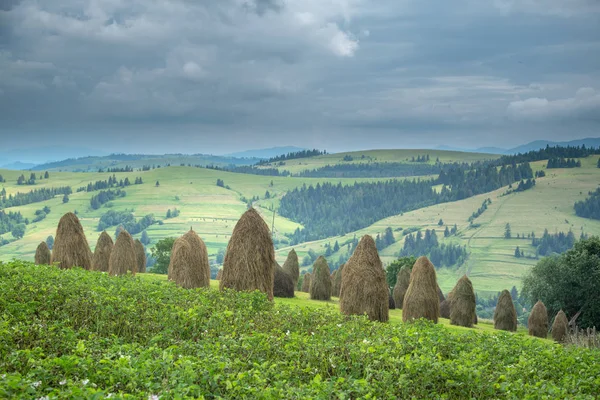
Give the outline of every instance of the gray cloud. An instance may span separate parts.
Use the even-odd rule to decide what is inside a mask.
[[[574,125],[582,135],[597,129],[600,68],[599,6],[593,0],[508,0],[443,2],[343,0],[226,0],[198,2],[190,0],[110,0],[96,1],[60,0],[48,2],[24,0],[1,3],[0,19],[0,135],[8,139],[17,131],[21,137],[39,137],[48,132],[60,132],[65,138],[86,141],[99,132],[116,137],[168,133],[172,137],[194,137],[185,143],[210,143],[212,149],[249,147],[259,143],[323,145],[331,149],[354,147],[451,144],[470,145],[493,145],[539,138],[563,138],[572,135]],[[194,151],[184,146],[173,151]],[[562,129],[554,123],[560,118]]]

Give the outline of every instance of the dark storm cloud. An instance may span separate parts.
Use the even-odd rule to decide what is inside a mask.
[[[41,139],[50,134],[74,141],[113,148],[126,142],[93,139],[128,137],[127,146],[135,146],[135,138],[165,135],[173,139],[168,151],[193,151],[188,144],[210,144],[209,152],[274,144],[318,145],[334,149],[353,147],[454,144],[466,146],[513,144],[536,138],[563,139],[596,131],[600,125],[600,5],[593,0],[540,0],[448,1],[286,0],[226,0],[199,2],[188,0],[108,0],[0,1],[0,135],[7,146],[11,137]],[[153,150],[151,142],[145,141],[143,151]]]

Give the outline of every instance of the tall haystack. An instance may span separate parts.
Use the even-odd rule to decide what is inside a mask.
[[[236,225],[231,236],[224,259],[223,268],[223,274],[220,284],[220,289],[231,288],[240,291],[251,290],[259,290],[267,294],[269,300],[273,299],[274,264],[275,260],[273,243],[268,227],[256,210],[250,207],[242,216]]]
[[[450,324],[466,327],[472,327],[476,318],[476,299],[472,283],[466,275],[464,275],[459,280],[452,291],[453,295],[450,301]]]
[[[303,279],[301,291],[307,293],[309,293],[310,289],[311,279],[311,275],[310,273],[306,273],[303,275]]]
[[[397,275],[397,280],[395,285],[393,289],[393,296],[395,304],[398,309],[402,309],[403,305],[404,298],[407,290],[410,283],[411,269],[406,266],[400,269]]]
[[[515,332],[517,329],[517,314],[510,292],[507,290],[503,290],[498,299],[493,318],[494,320],[494,328],[500,330]]]
[[[418,259],[413,267],[409,286],[405,295],[403,305],[403,321],[406,322],[421,318],[425,318],[437,323],[440,315],[440,305],[437,288],[437,281],[435,269],[433,265],[428,258],[423,256]]]
[[[113,249],[114,243],[111,237],[104,230],[98,239],[94,253],[93,258],[92,269],[96,271],[107,272],[109,271],[109,262],[111,254]]]
[[[146,254],[144,246],[141,242],[141,241],[136,239],[134,243],[135,250],[136,254],[137,266],[137,272],[140,273],[145,273],[146,271]]]
[[[445,301],[445,298],[443,293],[438,284],[437,286],[437,291],[440,304],[444,301]]]
[[[331,299],[332,288],[332,284],[329,267],[327,261],[323,256],[319,256],[313,265],[313,271],[309,291],[311,300],[325,300],[327,301]]]
[[[395,302],[392,294],[391,291],[388,292],[389,296],[388,302],[389,306],[390,311],[391,310],[396,309]]]
[[[92,266],[92,254],[90,249],[83,229],[78,218],[75,214],[69,212],[62,217],[59,222],[56,233],[51,260],[52,264],[57,263],[60,268],[67,269],[77,266],[85,269],[90,270]]]
[[[293,282],[294,288],[297,286],[299,279],[300,274],[299,271],[299,263],[297,254],[293,248],[288,254],[287,258],[283,266],[283,270],[291,277]]]
[[[447,298],[443,301],[440,304],[440,316],[441,318],[450,319],[450,315],[451,311],[450,309],[451,301],[451,293],[449,293]]]
[[[219,269],[216,276],[216,280],[221,280],[223,271],[222,269]]]
[[[295,286],[291,276],[275,261],[274,268],[274,282],[273,293],[274,297],[287,298],[294,298],[294,290]]]
[[[339,298],[341,289],[342,275],[345,264],[343,264],[335,271],[335,275],[332,281],[332,296],[337,297]]]
[[[115,276],[126,275],[128,271],[131,271],[134,276],[137,271],[137,260],[135,250],[134,241],[130,234],[125,230],[121,230],[114,245],[109,261],[109,274]]]
[[[538,301],[532,309],[528,319],[528,323],[529,335],[542,338],[546,338],[548,333],[548,315],[547,310],[543,302]]]
[[[557,342],[563,342],[568,331],[568,320],[565,314],[562,309],[561,309],[556,316],[553,323],[552,328],[552,335],[553,339]]]
[[[34,260],[35,260],[35,264],[40,265],[49,265],[51,262],[51,253],[48,246],[46,242],[41,242],[38,246],[36,250]]]
[[[209,287],[210,283],[210,270],[207,249],[203,241],[192,229],[174,242],[168,272],[169,272],[168,279],[173,281],[178,285],[187,289],[202,287]],[[174,257],[176,250],[179,252],[178,256]],[[185,242],[189,246],[184,246],[181,242]],[[175,245],[179,242],[178,246]]]
[[[365,234],[361,239],[353,254],[346,264],[343,270],[340,297],[340,308],[342,313],[349,315],[355,314],[361,315],[366,313],[371,321],[387,322],[389,318],[389,291],[383,267],[373,238]]]

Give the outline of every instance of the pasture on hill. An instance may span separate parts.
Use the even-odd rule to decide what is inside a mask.
[[[440,267],[437,272],[441,288],[447,294],[459,277],[467,272],[479,296],[487,296],[520,284],[521,276],[538,261],[531,257],[536,253],[530,239],[516,238],[533,232],[539,238],[546,228],[550,233],[572,231],[577,238],[583,232],[590,235],[600,235],[600,221],[576,217],[572,204],[586,198],[589,191],[596,189],[600,180],[600,171],[597,167],[598,155],[581,159],[582,168],[546,170],[546,161],[531,162],[534,171],[545,170],[546,176],[538,179],[535,187],[521,192],[505,195],[508,187],[455,202],[439,204],[383,219],[365,228],[339,236],[295,245],[300,261],[310,252],[324,255],[327,243],[333,247],[336,241],[342,247],[327,257],[330,265],[347,255],[348,247],[342,245],[365,234],[383,235],[387,227],[392,228],[396,242],[380,251],[382,261],[388,265],[403,248],[406,232],[416,229],[435,229],[440,243],[453,243],[465,247],[470,254],[465,264],[459,267]],[[206,243],[210,258],[214,259],[218,251],[225,248],[235,224],[247,207],[246,201],[258,197],[253,203],[270,229],[273,216],[272,206],[277,209],[281,197],[288,191],[301,186],[327,182],[351,185],[357,182],[375,182],[384,178],[364,178],[360,179],[276,177],[240,174],[193,167],[171,167],[113,174],[119,179],[142,177],[144,184],[125,187],[126,196],[112,201],[97,210],[90,209],[90,198],[99,192],[75,192],[79,188],[95,181],[108,179],[113,173],[96,173],[50,172],[50,178],[37,181],[35,185],[15,185],[22,171],[0,171],[6,182],[0,185],[10,194],[47,187],[71,186],[74,192],[64,204],[61,195],[46,201],[6,209],[14,212],[18,211],[31,220],[39,209],[48,206],[52,210],[44,220],[27,225],[24,237],[0,247],[0,260],[21,259],[31,260],[39,243],[55,233],[58,219],[65,213],[76,209],[92,249],[100,233],[97,229],[99,218],[109,210],[132,211],[137,219],[151,213],[163,223],[151,225],[147,230],[152,245],[162,238],[180,236],[192,227]],[[344,163],[343,158],[350,153],[354,162],[360,162],[363,154],[378,162],[396,162],[429,154],[431,162],[472,161],[496,158],[492,155],[424,150],[374,150],[361,152],[335,154],[285,161],[287,167],[304,163],[314,168],[327,163]],[[282,265],[291,247],[285,245],[286,236],[303,225],[275,214],[276,258]],[[470,224],[468,219],[488,198],[493,201],[486,210]],[[458,234],[444,239],[444,229],[458,227]],[[178,208],[179,216],[165,220],[166,211]],[[507,222],[512,226],[512,239],[503,238]],[[526,257],[515,258],[514,253],[518,245]],[[217,179],[223,180],[224,187],[216,186]],[[312,262],[300,269],[305,271],[311,268]],[[114,237],[114,226],[106,229]],[[13,241],[9,232],[1,236]],[[440,218],[445,225],[438,225]]]
[[[55,267],[16,261],[8,264],[0,263],[0,373],[0,398],[13,398],[302,398],[594,398],[600,385],[600,352],[583,348],[561,346],[550,341],[502,331],[491,332],[486,328],[469,329],[425,322],[398,323],[396,310],[388,323],[371,322],[364,316],[345,316],[335,309],[335,302],[312,302],[332,305],[303,307],[304,299],[268,300],[265,294],[258,292],[217,291],[213,288],[186,290],[153,275],[111,277],[104,273],[79,269],[61,270]]]

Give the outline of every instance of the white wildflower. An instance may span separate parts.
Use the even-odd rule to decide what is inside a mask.
[[[363,343],[365,344],[369,344],[371,342],[366,339],[363,339]]]
[[[337,324],[337,327],[340,328],[342,327],[342,324]]]
[[[148,398],[148,400],[159,400],[159,396],[157,395],[149,395]]]
[[[314,336],[314,332],[311,332],[311,335]]]
[[[90,382],[89,381],[88,379],[84,379],[82,382],[83,385],[86,385]]]
[[[67,381],[65,380],[63,380],[58,383],[61,385],[65,385]]]
[[[35,381],[37,382],[33,382],[32,385],[32,386],[36,388],[40,386],[42,382],[40,381]]]
[[[49,400],[49,397],[47,396],[42,396],[44,397],[37,398],[37,400]]]

